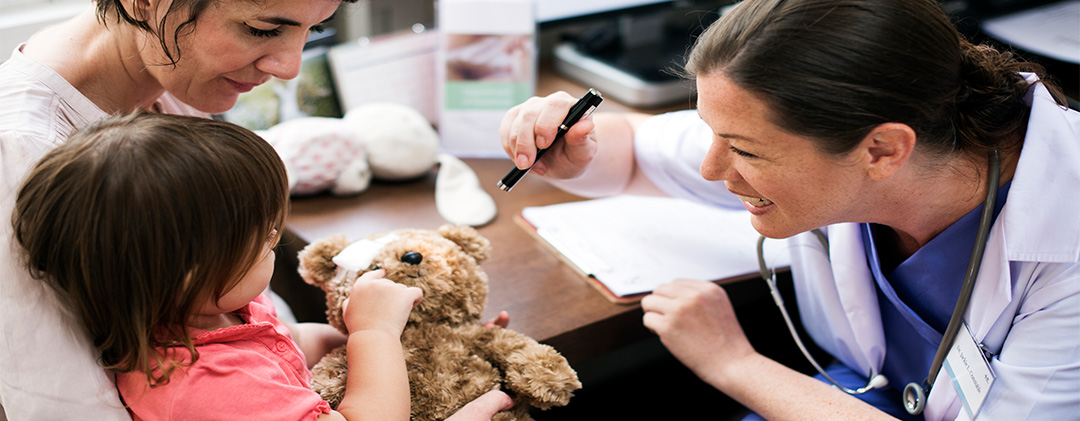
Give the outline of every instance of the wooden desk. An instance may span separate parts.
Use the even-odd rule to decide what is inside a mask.
[[[499,190],[495,184],[513,166],[509,159],[464,159],[477,173],[483,187],[494,198],[498,211],[497,219],[477,230],[491,241],[493,250],[490,259],[482,264],[490,279],[490,292],[484,318],[491,318],[504,309],[511,315],[511,328],[557,348],[572,363],[584,361],[638,341],[652,335],[642,326],[640,306],[613,304],[588,285],[580,275],[562,262],[511,219],[527,206],[539,206],[583,199],[559,190],[536,177],[526,177],[509,193]],[[375,183],[363,194],[349,198],[319,196],[294,200],[287,224],[303,243],[337,233],[344,233],[350,239],[400,228],[436,228],[445,222],[437,213],[434,201],[435,171],[416,181],[400,183]],[[559,77],[545,67],[538,77],[538,92],[544,94],[564,89],[574,95],[583,93],[587,88]],[[638,110],[610,100],[604,102],[604,111],[634,111],[654,113],[688,107],[671,107],[659,110]],[[304,244],[292,244],[297,249]],[[282,270],[295,270],[285,266]]]

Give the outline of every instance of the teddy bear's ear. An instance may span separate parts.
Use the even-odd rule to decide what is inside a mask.
[[[447,224],[439,227],[438,232],[441,236],[457,243],[464,251],[475,259],[479,263],[485,261],[489,256],[491,250],[490,241],[483,237],[473,228],[469,226]]]
[[[299,254],[299,272],[302,278],[308,283],[325,289],[325,284],[336,276],[337,265],[331,260],[347,246],[346,236],[338,234],[314,242],[306,246]]]

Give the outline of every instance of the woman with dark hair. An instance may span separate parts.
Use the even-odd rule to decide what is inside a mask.
[[[357,0],[96,0],[93,6],[71,19],[40,31],[18,47],[0,67],[0,215],[11,215],[16,189],[31,165],[76,130],[114,114],[141,109],[162,113],[205,117],[231,109],[240,94],[272,78],[291,79],[299,73],[301,52],[310,32],[331,18],[341,3]],[[0,409],[11,419],[129,419],[110,376],[102,369],[85,333],[74,323],[62,299],[17,263],[10,224],[0,224],[0,348]],[[295,337],[311,361],[345,341],[345,337],[326,324],[308,323],[296,325],[303,333]],[[485,398],[482,410],[469,409],[477,419],[490,415],[509,399],[496,394]]]
[[[795,290],[804,327],[817,344],[836,359],[813,379],[761,356],[746,340],[723,288],[708,282],[679,280],[663,285],[642,300],[645,326],[656,333],[672,354],[704,380],[767,419],[863,419],[889,416],[934,419],[1058,419],[1074,417],[1080,396],[1080,222],[1080,116],[1055,98],[1056,88],[1038,66],[1015,61],[1010,54],[967,42],[956,30],[936,2],[929,0],[746,0],[724,15],[696,41],[685,69],[698,88],[697,112],[678,112],[657,116],[600,114],[575,126],[533,169],[556,185],[580,195],[663,194],[749,210],[753,226],[766,238],[789,238]],[[500,130],[505,150],[521,169],[531,164],[537,148],[547,148],[573,97],[560,93],[522,103],[507,114]],[[954,347],[969,346],[966,357]]]

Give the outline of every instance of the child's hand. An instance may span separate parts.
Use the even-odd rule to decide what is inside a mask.
[[[355,283],[346,302],[343,314],[348,331],[352,333],[364,330],[380,329],[399,337],[412,309],[422,298],[423,294],[419,288],[402,285],[384,278],[386,272],[380,269],[363,274]]]

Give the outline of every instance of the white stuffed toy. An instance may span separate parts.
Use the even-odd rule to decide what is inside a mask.
[[[493,219],[496,211],[493,200],[481,187],[471,168],[453,156],[439,153],[439,135],[419,112],[404,105],[389,103],[375,103],[352,109],[342,118],[308,117],[285,121],[258,133],[275,147],[285,164],[288,174],[291,194],[295,196],[313,195],[326,191],[339,196],[355,195],[366,191],[373,179],[392,181],[410,180],[425,175],[438,164],[440,168],[436,181],[436,205],[441,215],[450,222],[460,225],[479,226]]]

